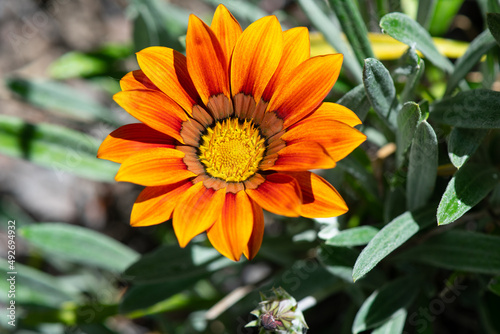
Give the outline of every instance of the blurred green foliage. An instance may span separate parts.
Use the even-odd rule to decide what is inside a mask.
[[[312,333],[498,333],[500,301],[500,103],[499,80],[500,6],[497,1],[477,0],[484,19],[483,31],[473,39],[464,55],[453,62],[438,51],[431,36],[443,36],[449,29],[463,1],[430,0],[424,1],[381,0],[372,2],[298,0],[296,4],[303,10],[313,28],[317,29],[336,50],[345,54],[343,72],[329,99],[334,101],[343,90],[350,90],[337,101],[353,110],[363,121],[362,129],[369,141],[339,163],[338,167],[323,174],[345,197],[351,211],[338,219],[317,220],[273,217],[276,230],[266,234],[260,254],[252,261],[230,262],[208,246],[203,235],[183,250],[172,240],[170,227],[160,230],[156,250],[142,255],[102,233],[62,223],[32,222],[27,214],[7,200],[0,203],[2,221],[16,218],[16,234],[31,247],[24,263],[16,262],[17,333],[120,333],[119,326],[108,320],[125,318],[162,333],[253,333],[244,327],[260,299],[258,293],[281,285],[298,301]],[[126,62],[138,50],[151,45],[163,45],[182,51],[189,12],[165,1],[130,0],[127,11],[134,25],[131,45],[106,45],[91,53],[71,51],[54,62],[49,69],[52,80],[9,78],[4,83],[17,97],[64,120],[69,127],[24,122],[20,118],[0,116],[0,152],[53,170],[111,183],[118,166],[95,158],[99,140],[77,129],[99,124],[114,128],[123,123],[110,108],[110,95],[119,90],[118,79],[127,72]],[[408,45],[408,50],[400,59],[383,62],[374,58],[374,46],[367,37],[375,21],[383,32]],[[260,1],[227,1],[223,1],[244,26],[267,13],[260,8]],[[65,82],[76,77],[108,96],[108,105],[94,99]],[[291,11],[281,10],[275,14],[287,22],[297,22]],[[476,83],[467,79],[472,70],[484,79]],[[1,260],[0,267],[7,273],[10,262]],[[1,291],[9,291],[8,281],[1,280]],[[9,303],[8,295],[2,292],[0,302]],[[1,325],[6,331],[13,330],[3,319]],[[248,279],[254,271],[258,274],[256,279]],[[219,2],[210,0],[206,3],[214,6]]]

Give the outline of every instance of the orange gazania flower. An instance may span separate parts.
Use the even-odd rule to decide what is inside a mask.
[[[223,255],[238,261],[242,253],[251,260],[260,248],[264,230],[263,209],[283,216],[330,217],[341,215],[348,210],[346,204],[333,186],[309,170],[331,168],[365,140],[366,136],[352,127],[362,122],[353,112],[339,104],[322,102],[339,76],[343,55],[335,54],[310,58],[309,34],[306,28],[301,27],[283,31],[275,16],[265,17],[253,23],[243,33],[239,24],[226,8],[220,4],[215,13],[210,27],[191,14],[186,39],[186,56],[172,49],[164,47],[149,47],[137,53],[140,70],[130,72],[120,82],[122,91],[113,96],[116,102],[142,123],[124,125],[111,133],[100,146],[97,157],[121,163],[116,179],[146,186],[135,202],[131,216],[132,226],[149,226],[173,219],[173,228],[182,248],[194,237],[205,231],[212,245]]]

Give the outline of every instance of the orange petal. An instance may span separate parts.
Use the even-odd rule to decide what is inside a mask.
[[[127,73],[120,81],[120,86],[123,91],[128,90],[148,89],[153,90],[159,90],[159,88],[151,82],[151,80],[146,76],[142,70],[137,70]]]
[[[287,173],[297,180],[301,188],[302,196],[301,216],[312,218],[325,218],[338,216],[343,214],[348,211],[348,207],[343,199],[334,187],[321,177],[311,172],[298,172],[294,173]]]
[[[231,193],[226,193],[225,200],[221,215],[211,228],[207,231],[207,235],[212,245],[223,255],[234,261],[239,261],[244,249],[246,249],[251,236],[254,223],[253,211],[251,201],[243,190],[235,194]]]
[[[223,50],[217,38],[210,28],[195,15],[191,15],[189,19],[189,24],[186,37],[187,68],[196,88],[206,106],[209,98],[214,95],[223,94],[229,98],[229,83],[226,58]]]
[[[179,197],[193,185],[190,181],[181,181],[181,182],[165,186],[147,187],[140,193],[134,204],[131,215],[131,226],[147,226],[159,224],[168,220],[172,217],[172,213],[178,202]]]
[[[300,207],[302,200],[300,189],[298,182],[291,176],[279,173],[267,175],[266,177],[266,181],[260,185],[255,189],[248,189],[244,191],[259,205],[266,210],[283,216],[296,217],[300,215]]]
[[[284,148],[278,152],[278,158],[273,165],[266,167],[267,170],[286,171],[305,171],[313,169],[326,169],[335,167],[336,163],[329,155],[327,151],[320,144],[313,142],[296,142],[298,143],[289,144]]]
[[[100,146],[97,155],[98,158],[112,161],[120,163],[130,156],[142,150],[159,147],[169,148],[173,148],[176,143],[176,140],[141,123],[134,123],[125,125],[117,129],[107,136]]]
[[[352,127],[361,124],[359,117],[352,111],[346,107],[336,103],[324,102],[321,106],[308,116],[305,120],[309,121],[313,120],[317,122],[321,122],[327,120],[332,120],[339,121],[348,125]],[[292,126],[293,127],[301,123],[303,123],[299,122]]]
[[[366,140],[366,136],[356,129],[342,122],[331,120],[324,120],[319,122],[314,119],[307,118],[286,132],[281,138],[286,141],[287,145],[293,146],[295,143],[314,142],[318,143],[325,148],[334,161],[338,161],[342,159],[350,153],[363,142]]]
[[[173,227],[179,243],[181,247],[185,247],[193,237],[205,231],[211,227],[221,214],[222,208],[224,204],[225,192],[225,188],[215,191],[212,189],[208,189],[203,185],[202,181],[189,188],[179,200],[178,204],[174,211],[173,218]]]
[[[199,97],[187,70],[186,57],[180,53],[172,49],[164,47],[149,47],[137,53],[137,60],[141,69],[152,82],[161,90],[190,114],[193,105],[198,103]]]
[[[283,54],[280,63],[273,76],[269,82],[262,96],[263,101],[268,101],[270,100],[278,85],[283,84],[288,84],[282,79],[287,76],[301,63],[310,58],[310,45],[308,29],[304,27],[296,27],[283,32],[284,43]]]
[[[144,150],[132,155],[123,162],[115,178],[118,181],[129,182],[147,186],[169,185],[197,175],[188,170],[182,159],[184,157],[184,153],[174,149],[164,148],[154,148],[152,149]]]
[[[261,207],[256,203],[252,200],[251,200],[253,212],[253,227],[252,234],[246,248],[243,251],[244,255],[246,256],[248,260],[252,260],[257,254],[261,246],[264,233],[264,220],[263,211]]]
[[[319,56],[308,59],[302,63],[286,77],[282,80],[286,83],[278,86],[269,103],[268,107],[268,111],[276,111],[279,117],[284,120],[284,127],[288,127],[301,119],[318,107],[334,85],[339,75],[343,58],[342,54],[333,54],[331,55]]]
[[[142,122],[154,129],[170,136],[178,140],[183,143],[183,140],[179,132],[182,126],[182,122],[188,119],[183,109],[170,98],[161,92],[152,90],[135,90],[131,91],[125,91],[119,92],[113,96],[114,100],[130,114]]]
[[[283,35],[280,24],[275,16],[267,16],[251,24],[242,34],[238,40],[234,48],[231,60],[231,89],[233,97],[241,92],[247,95],[252,95],[256,102],[260,101],[263,92],[276,69],[282,56],[283,48]]]
[[[224,5],[220,4],[217,8],[214,14],[210,28],[218,39],[220,43],[222,49],[225,55],[227,64],[229,64],[233,50],[237,40],[242,32],[241,27],[238,22],[234,17],[227,9]]]

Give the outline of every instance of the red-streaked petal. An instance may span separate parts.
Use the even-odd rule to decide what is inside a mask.
[[[179,133],[182,126],[182,122],[188,119],[183,109],[173,100],[161,92],[152,90],[135,90],[131,91],[125,91],[119,92],[113,96],[114,100],[130,114],[147,125],[156,130],[164,133],[178,140],[183,143],[183,139]]]
[[[151,82],[151,80],[146,76],[142,70],[137,70],[127,73],[120,81],[120,86],[123,91],[130,90],[146,89],[155,90],[159,90],[159,88]]]
[[[172,49],[164,47],[149,47],[137,53],[137,60],[141,69],[151,81],[155,85],[162,91],[181,106],[189,115],[194,104],[198,104],[199,97],[187,70],[186,57],[180,53]]]
[[[176,140],[141,123],[134,123],[125,125],[117,129],[107,136],[100,146],[97,155],[98,158],[112,161],[120,163],[130,156],[142,150],[159,147],[169,148],[173,148],[176,143]]]
[[[338,161],[342,159],[350,153],[363,142],[366,140],[366,136],[356,129],[342,122],[331,120],[323,120],[319,122],[314,119],[307,118],[285,133],[281,138],[286,141],[287,145],[293,146],[295,143],[314,142],[318,143],[323,146],[333,160]]]
[[[243,190],[235,194],[231,193],[227,193],[221,215],[218,219],[206,233],[213,247],[219,251],[223,255],[234,261],[239,261],[244,249],[246,248],[251,236],[254,223],[252,206],[251,201]]]
[[[182,182],[164,186],[146,187],[139,195],[134,204],[131,215],[131,226],[147,226],[159,224],[168,220],[172,217],[172,213],[178,202],[179,197],[193,185],[190,181],[180,181]]]
[[[233,49],[238,39],[242,32],[241,27],[238,22],[234,17],[227,9],[224,5],[220,4],[217,8],[214,14],[210,28],[218,39],[220,43],[222,49],[226,57],[226,61],[228,65],[232,55]]]
[[[299,142],[289,145],[288,142],[286,147],[279,151],[277,160],[275,161],[273,165],[266,166],[266,170],[287,171],[304,171],[314,169],[326,169],[335,167],[336,163],[329,155],[325,148],[319,144],[314,142]]]
[[[321,122],[327,120],[333,120],[341,122],[346,124],[352,127],[361,124],[359,117],[352,111],[346,107],[339,104],[328,102],[323,102],[321,106],[303,120]],[[302,121],[291,126],[294,127],[302,123]]]
[[[291,176],[279,173],[267,175],[266,180],[255,189],[248,189],[244,191],[259,205],[266,210],[274,213],[280,215],[292,217],[296,217],[300,215],[300,208],[302,201],[300,187],[297,181]]]
[[[216,191],[212,189],[208,189],[203,185],[202,181],[189,188],[179,200],[178,204],[174,211],[173,218],[173,227],[179,243],[181,247],[185,247],[193,237],[209,229],[220,216],[224,204],[225,194],[225,189],[221,189]]]
[[[229,88],[229,83],[226,57],[218,39],[209,27],[195,15],[191,15],[189,19],[189,24],[186,37],[187,68],[195,86],[205,105],[207,105],[209,98],[214,95],[223,94],[229,98],[230,97]]]
[[[284,43],[283,54],[280,63],[273,76],[269,82],[262,96],[263,101],[268,101],[270,100],[278,85],[287,84],[283,79],[289,75],[298,65],[310,57],[310,45],[308,29],[304,27],[296,27],[283,32]]]
[[[116,181],[129,182],[146,186],[153,186],[166,185],[179,182],[188,178],[196,176],[197,175],[186,169],[188,168],[183,161],[184,153],[174,149],[164,148],[155,148],[144,150],[132,155],[123,162],[115,178]]]
[[[253,214],[253,227],[252,234],[246,248],[245,248],[243,252],[245,256],[248,260],[252,260],[257,254],[261,246],[264,233],[264,220],[263,211],[261,207],[255,202],[251,199]]]
[[[234,48],[231,60],[231,85],[232,97],[241,92],[247,95],[252,95],[256,102],[260,101],[261,96],[268,83],[276,69],[281,59],[283,50],[283,34],[280,24],[275,16],[267,16],[251,24],[242,34],[238,40]]]
[[[278,86],[271,99],[268,106],[268,111],[276,111],[279,117],[284,119],[284,127],[288,127],[306,116],[319,106],[331,89],[336,81],[340,72],[343,57],[341,53],[332,55],[318,56],[306,60],[293,70],[288,76],[283,79],[287,83]]]
[[[287,173],[297,180],[301,188],[302,196],[301,216],[312,218],[325,218],[338,216],[347,212],[348,208],[344,200],[334,187],[321,177],[311,172],[297,172],[295,173]]]

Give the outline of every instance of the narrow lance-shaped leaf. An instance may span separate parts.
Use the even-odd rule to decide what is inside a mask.
[[[348,92],[341,97],[337,102],[337,103],[342,105],[346,107],[355,112],[362,122],[364,121],[368,112],[370,108],[370,103],[367,98],[365,89],[363,84],[359,84],[359,85],[353,88]]]
[[[488,13],[487,16],[487,24],[490,31],[493,36],[499,45],[500,45],[500,13]]]
[[[344,64],[347,70],[351,74],[351,78],[357,83],[362,83],[362,70],[360,65],[352,54],[352,51],[344,41],[341,33],[337,26],[332,23],[330,19],[321,8],[320,9],[314,0],[298,0],[299,4],[311,22],[323,35],[329,44],[330,44],[340,53],[344,54]]]
[[[385,285],[371,294],[365,301],[356,315],[352,328],[352,333],[359,333],[380,325],[392,318],[398,313],[400,309],[405,309],[412,303],[419,291],[418,280],[415,276],[407,276],[395,280]]]
[[[397,257],[398,260],[411,261],[415,261],[446,269],[477,273],[499,275],[500,273],[500,237],[496,236],[459,230],[449,230],[444,233],[434,236],[422,243],[408,250]]]
[[[396,112],[399,108],[399,102],[397,101],[396,92],[392,78],[389,72],[381,62],[373,58],[365,59],[365,65],[363,71],[363,81],[367,96],[373,108],[376,112],[389,126],[394,127],[397,125],[396,116],[397,118]]]
[[[0,282],[0,290],[5,293],[0,294],[0,302],[7,304],[13,299],[8,298],[8,293],[11,281],[9,281],[10,275],[14,275],[15,287],[15,305],[22,304],[52,307],[58,307],[65,302],[76,300],[75,296],[64,288],[60,283],[58,278],[28,266],[19,263],[15,263],[15,274],[7,274],[12,271],[10,265],[5,259],[0,259],[0,268],[4,274],[4,278]]]
[[[56,81],[40,80],[31,80],[19,78],[8,78],[6,81],[6,86],[19,97],[30,104],[50,112],[57,112],[79,121],[103,121],[115,125],[120,125],[112,113],[111,110],[98,103],[90,97],[67,85]]]
[[[100,142],[92,137],[76,131],[61,127],[43,123],[35,124],[25,122],[18,118],[0,115],[0,152],[13,157],[25,159],[38,165],[52,169],[60,177],[65,173],[69,173],[99,181],[113,181],[118,168],[118,164],[95,158]]]
[[[368,38],[368,32],[355,2],[346,0],[329,0],[330,5],[333,9],[351,46],[356,57],[362,66],[365,58],[375,58]]]
[[[454,127],[451,132],[449,137],[448,144],[448,153],[450,160],[455,167],[460,168],[464,165],[475,152],[481,143],[488,132],[488,130],[482,129],[467,129],[458,127]]]
[[[435,211],[435,207],[430,206],[412,213],[408,211],[394,219],[378,232],[362,251],[355,264],[353,270],[353,278],[355,281],[365,275],[371,270],[383,259],[408,240],[420,230],[433,224],[435,221],[434,215]]]
[[[395,313],[393,315],[390,319],[380,326],[372,331],[372,334],[399,334],[403,333],[404,326],[407,318],[407,313],[408,313],[406,309],[402,308]]]
[[[448,184],[440,202],[437,213],[438,225],[444,225],[454,222],[478,203],[497,185],[500,180],[500,174],[498,170],[493,167],[469,163],[460,168]]]
[[[468,128],[483,129],[500,128],[500,92],[483,89],[472,90],[461,92],[452,97],[444,99],[431,105],[431,109],[430,118],[435,121],[446,124],[459,127]]]
[[[485,30],[471,42],[467,50],[464,55],[457,60],[455,64],[455,68],[453,72],[448,80],[448,84],[446,90],[445,95],[450,95],[460,82],[466,75],[477,63],[481,58],[487,52],[496,45],[494,38],[488,30]]]
[[[406,102],[403,107],[398,114],[397,118],[397,122],[398,130],[396,135],[396,139],[397,147],[396,155],[398,166],[402,165],[404,161],[404,156],[411,143],[419,121],[421,117],[421,113],[419,105],[414,102]]]
[[[433,193],[435,182],[437,177],[438,157],[437,137],[432,127],[426,121],[422,121],[418,126],[413,139],[410,153],[408,175],[406,192],[407,206],[410,211],[417,209],[425,205]]]
[[[124,270],[139,257],[138,253],[126,246],[107,236],[92,230],[77,226],[61,223],[42,223],[23,227],[20,231],[21,236],[39,249],[46,253],[72,262],[85,264],[99,267],[107,270],[120,272]]]
[[[345,230],[327,240],[326,243],[327,245],[338,246],[358,246],[365,245],[380,231],[376,228],[371,226],[360,226]]]
[[[416,52],[414,48],[408,49],[409,59],[413,62],[411,72],[407,74],[406,82],[403,90],[400,96],[401,102],[407,102],[411,98],[418,83],[425,70],[425,64],[424,60],[419,57]]]
[[[406,15],[402,13],[390,13],[383,17],[380,22],[380,26],[383,30],[386,33],[397,40],[410,46],[414,46],[432,63],[446,72],[451,73],[453,70],[453,65],[448,59],[441,55],[434,44],[430,35],[423,27]]]
[[[418,2],[417,21],[420,25],[426,29],[428,29],[432,19],[436,5],[437,0],[421,0]]]

